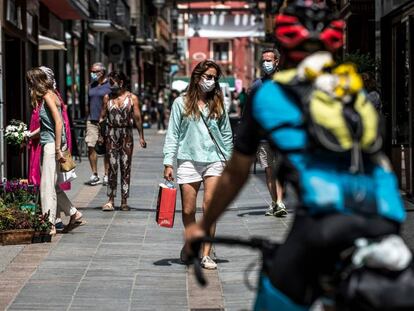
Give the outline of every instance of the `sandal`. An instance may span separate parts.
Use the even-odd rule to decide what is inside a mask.
[[[130,211],[130,207],[126,204],[124,203],[120,205],[120,210],[123,211]]]
[[[56,235],[57,231],[56,233],[56,227],[53,225],[52,225],[50,230],[49,233],[52,237]]]
[[[83,219],[83,214],[81,212],[77,211],[73,216],[72,214],[69,224],[77,224],[77,223],[81,224],[83,222],[82,217]]]
[[[114,208],[113,203],[109,202],[108,202],[102,206],[102,211],[114,211]]]

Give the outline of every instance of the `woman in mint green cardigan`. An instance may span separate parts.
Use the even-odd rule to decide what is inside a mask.
[[[221,75],[220,67],[214,62],[209,59],[200,63],[194,68],[187,93],[177,98],[173,104],[167,133],[164,146],[164,178],[170,181],[174,180],[174,170],[176,175],[177,182],[180,186],[182,202],[182,220],[185,228],[195,222],[196,202],[201,183],[204,183],[203,211],[210,207],[209,203],[218,179],[224,168],[226,160],[230,157],[232,150],[232,133],[228,115],[224,108],[223,95],[218,81]],[[207,269],[216,269],[217,265],[210,257],[211,244],[204,244],[201,265]],[[182,250],[180,258],[183,262],[187,261]],[[209,234],[214,235],[215,231],[215,226]],[[178,166],[173,166],[176,159]]]

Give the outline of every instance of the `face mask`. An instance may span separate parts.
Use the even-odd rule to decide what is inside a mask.
[[[93,81],[97,81],[98,79],[98,74],[94,72],[90,73],[91,80]]]
[[[111,86],[110,87],[112,93],[118,93],[120,91],[120,87],[117,83],[115,84],[114,84]]]
[[[215,88],[215,81],[214,79],[210,80],[208,80],[204,78],[203,77],[199,84],[203,92],[207,93],[211,91]]]
[[[271,74],[273,72],[275,67],[272,61],[264,61],[262,65],[262,67],[263,71],[267,74]]]

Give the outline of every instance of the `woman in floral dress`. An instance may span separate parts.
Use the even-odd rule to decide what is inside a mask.
[[[130,185],[131,162],[133,151],[133,128],[135,124],[140,137],[140,144],[142,148],[146,148],[146,144],[143,131],[141,113],[137,97],[127,90],[127,77],[121,72],[115,71],[110,73],[108,77],[111,89],[111,93],[104,97],[100,120],[101,125],[105,120],[107,125],[106,138],[106,149],[109,162],[108,183],[107,188],[108,202],[101,207],[103,211],[114,211],[114,199],[116,195],[117,187],[118,162],[119,163],[121,174],[121,204],[120,209],[124,211],[130,210],[127,204],[127,198],[129,197]]]

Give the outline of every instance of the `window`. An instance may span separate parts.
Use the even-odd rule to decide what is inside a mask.
[[[229,61],[229,42],[213,42],[213,59],[216,61]]]

